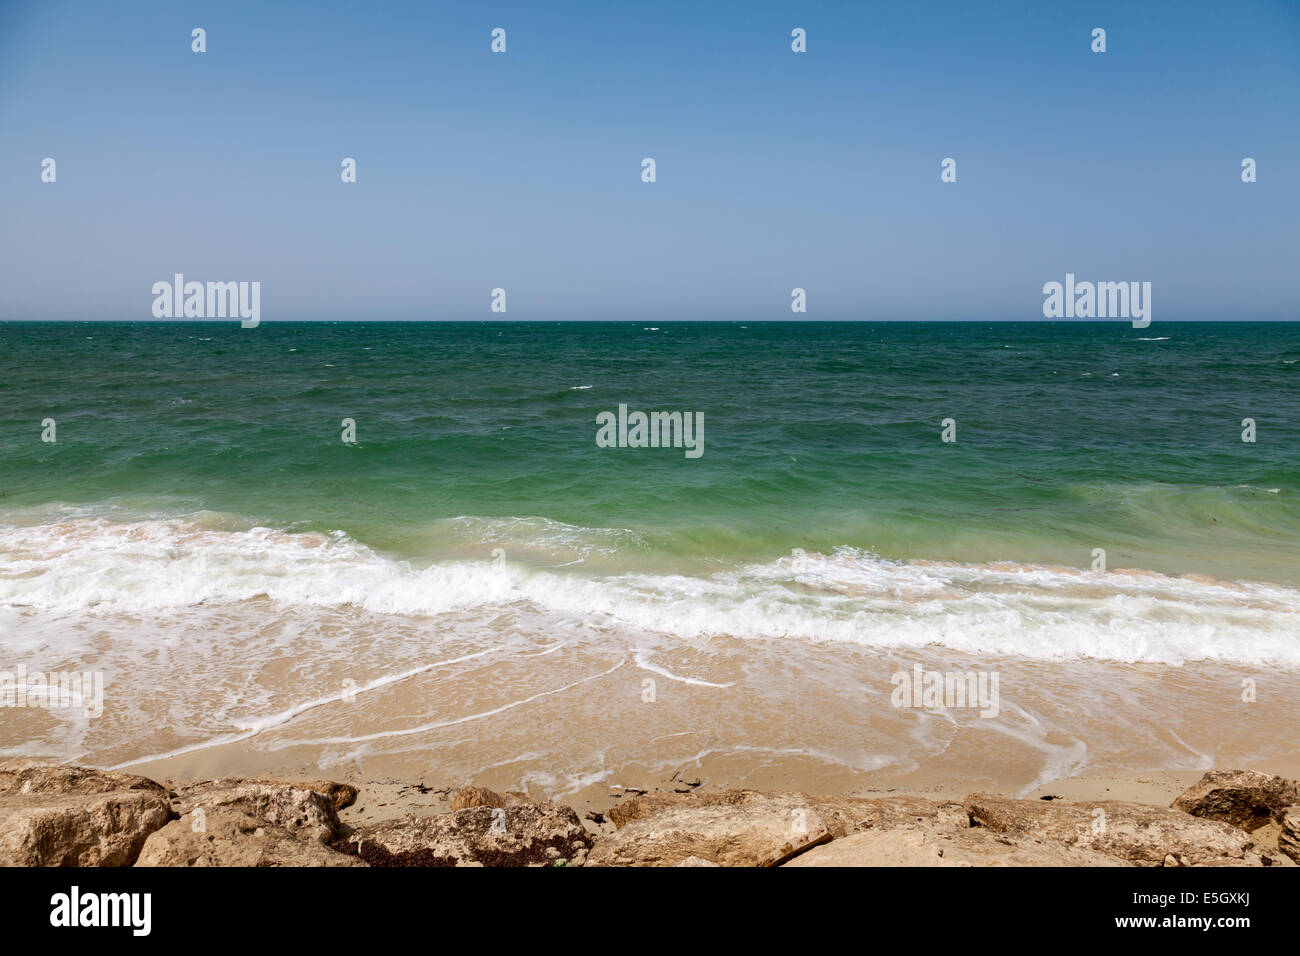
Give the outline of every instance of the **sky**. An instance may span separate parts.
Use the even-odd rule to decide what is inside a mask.
[[[557,320],[1042,319],[1043,284],[1055,280],[1151,281],[1154,320],[1300,320],[1300,8],[1299,0],[1062,2],[632,2],[100,3],[0,1],[0,319],[150,320],[155,281],[260,281],[262,320],[471,319]],[[792,288],[806,289],[807,313],[791,314]],[[492,289],[506,289],[507,314],[490,312]],[[357,160],[357,183],[340,181],[342,158]],[[941,160],[956,159],[957,182],[940,182]],[[1257,182],[1241,182],[1242,158],[1256,160]],[[791,51],[793,28],[806,30],[807,53]],[[193,28],[206,30],[206,53],[191,52]],[[41,182],[43,158],[56,160],[56,183]],[[657,182],[642,182],[642,158],[655,159]],[[1106,53],[1091,52],[1095,27],[1106,29]],[[506,30],[506,53],[489,48],[496,27]]]

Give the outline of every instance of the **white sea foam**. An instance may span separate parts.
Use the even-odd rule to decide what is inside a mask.
[[[671,680],[690,685],[717,688],[725,688],[733,686],[732,682],[722,683],[716,683],[697,678],[680,675],[670,671],[652,662],[649,652],[639,649],[634,655],[635,664],[642,669],[658,674]]]
[[[721,635],[750,639],[832,642],[891,650],[937,645],[972,654],[1004,654],[1044,660],[1094,659],[1177,664],[1201,660],[1300,667],[1300,590],[1279,585],[1176,577],[1146,572],[1098,572],[1030,565],[891,561],[849,548],[827,555],[809,554],[796,566],[789,558],[732,567],[700,575],[648,573],[584,573],[583,566],[539,568],[516,562],[448,561],[422,566],[384,556],[343,534],[293,533],[264,528],[226,529],[210,518],[119,522],[84,517],[47,524],[0,528],[0,617],[135,615],[222,607],[237,615],[243,602],[268,601],[283,607],[352,608],[382,616],[496,615],[509,608],[548,620],[695,641]],[[603,549],[614,542],[592,532]]]
[[[431,731],[489,718],[551,696],[565,693],[601,677],[607,676],[624,665],[621,661],[604,671],[590,675],[557,688],[549,689],[526,697],[511,701],[494,708],[445,720],[428,722],[413,726],[385,730],[361,735],[341,736],[303,740],[289,740],[278,743],[275,749],[306,745],[330,745],[363,743],[427,733]]]

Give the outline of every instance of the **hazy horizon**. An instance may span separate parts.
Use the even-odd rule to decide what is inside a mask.
[[[1101,319],[1013,319],[931,318],[923,319],[889,318],[856,319],[844,318],[689,318],[685,319],[587,318],[550,319],[498,316],[481,318],[398,318],[364,319],[320,318],[262,319],[260,324],[339,324],[362,323],[376,324],[391,323],[434,324],[638,324],[654,321],[667,325],[691,323],[754,324],[807,323],[882,324],[897,323],[990,324],[1047,324],[1078,325],[1114,322],[1127,328],[1130,324],[1127,320]],[[25,323],[117,323],[171,325],[182,324],[207,325],[237,325],[237,321],[228,319],[153,319],[92,318],[34,319],[16,318],[0,320],[10,324]],[[1199,319],[1162,319],[1163,325],[1229,323],[1234,324],[1298,324],[1300,319]]]

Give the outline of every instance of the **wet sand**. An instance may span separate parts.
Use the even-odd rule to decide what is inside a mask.
[[[1289,673],[1257,673],[1257,700],[1241,700],[1242,668],[1205,664],[1171,667],[1090,662],[1065,664],[929,655],[844,654],[843,647],[783,648],[782,656],[755,654],[751,642],[714,642],[708,647],[638,657],[636,649],[615,656],[610,647],[570,647],[520,660],[475,658],[301,710],[252,730],[190,742],[167,730],[165,700],[156,701],[157,732],[147,743],[154,754],[172,743],[180,752],[162,757],[117,743],[77,759],[98,766],[120,766],[153,778],[178,782],[229,776],[337,780],[359,786],[363,797],[348,813],[351,823],[444,811],[452,791],[469,783],[572,805],[595,831],[598,815],[635,791],[703,791],[740,788],[854,795],[900,793],[956,799],[975,791],[1072,799],[1118,799],[1166,805],[1207,769],[1243,768],[1300,778],[1296,709],[1300,687]],[[994,669],[1001,677],[998,714],[893,706],[890,676],[920,660],[925,668]]]

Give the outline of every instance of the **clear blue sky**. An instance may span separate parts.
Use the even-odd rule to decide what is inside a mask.
[[[488,319],[490,289],[507,288],[510,319],[788,319],[790,288],[807,288],[810,319],[1040,319],[1043,283],[1073,272],[1081,279],[1152,281],[1154,319],[1300,319],[1300,1],[937,3],[468,2],[454,3],[77,3],[0,0],[0,318],[149,319],[152,283],[182,271],[191,280],[261,280],[263,319]],[[358,160],[358,184],[339,182],[342,157]],[[957,158],[958,183],[940,183],[940,159]],[[491,28],[507,29],[508,53],[489,52]],[[1240,182],[1242,157],[1258,160],[1258,183]],[[791,53],[790,30],[807,29],[808,53]],[[1106,28],[1108,53],[1090,52],[1092,27]],[[657,159],[658,182],[640,182],[642,157]],[[190,30],[207,29],[207,53],[190,52]],[[39,181],[44,156],[57,160],[57,184]]]

